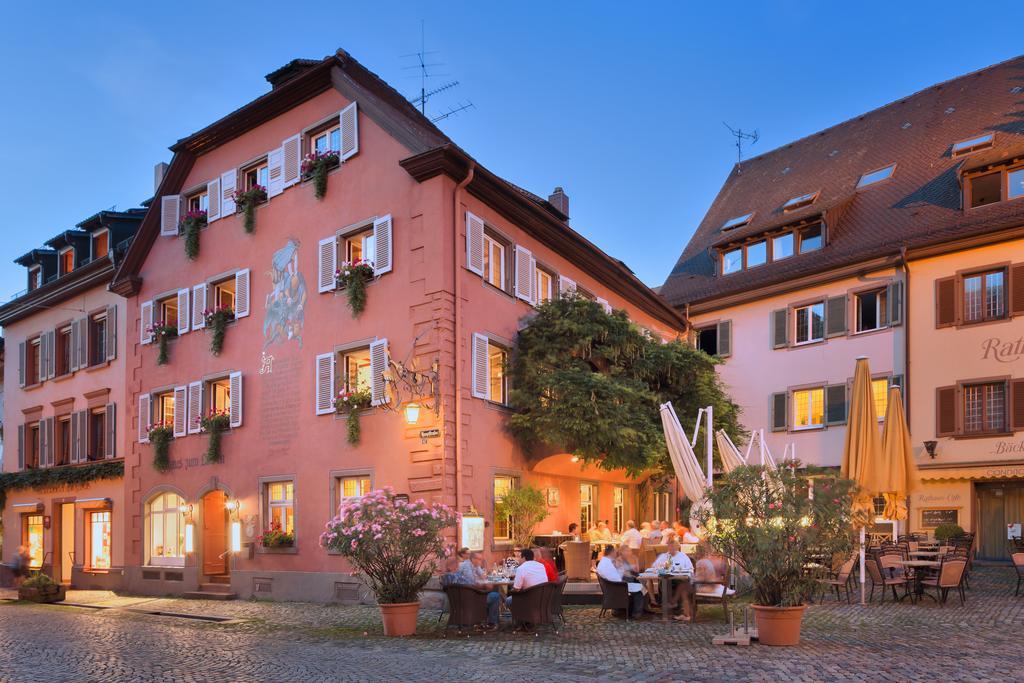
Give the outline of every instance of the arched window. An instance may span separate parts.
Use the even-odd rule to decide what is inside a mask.
[[[149,544],[148,548],[150,565],[183,566],[185,557],[185,519],[186,503],[177,493],[167,492],[156,496],[149,502]]]

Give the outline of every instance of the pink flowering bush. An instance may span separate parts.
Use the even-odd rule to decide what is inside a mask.
[[[326,524],[320,542],[322,546],[343,556],[366,578],[380,604],[416,603],[420,591],[430,578],[436,567],[435,561],[450,554],[451,548],[444,543],[443,531],[457,525],[458,513],[449,507],[439,503],[429,504],[421,500],[407,501],[396,496],[389,486],[358,498],[347,500],[341,504],[337,515]]]

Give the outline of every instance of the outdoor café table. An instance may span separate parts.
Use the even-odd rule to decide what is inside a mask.
[[[909,555],[918,558],[938,557],[939,553],[937,550],[920,550],[909,552]]]
[[[509,589],[513,585],[513,580],[503,577],[498,577],[488,576],[486,578],[486,582],[491,584],[495,590],[499,592],[501,598],[499,602],[499,611],[503,612],[507,610],[506,599]]]
[[[654,572],[646,571],[637,576],[638,581],[652,584],[656,581],[660,581],[660,600],[663,622],[668,623],[671,615],[667,602],[671,599],[673,583],[684,581],[689,584],[691,580],[691,573],[681,573],[675,574],[667,573],[663,574]],[[691,608],[695,606],[695,598],[691,590],[688,598],[691,603]],[[694,614],[695,610],[691,609],[689,613]],[[650,594],[650,585],[648,590]]]
[[[942,564],[938,561],[926,560],[901,560],[899,563],[905,567],[920,569],[932,567],[938,567]],[[915,571],[914,576],[915,585],[914,592],[915,596],[920,596],[925,595],[922,582],[923,578],[923,572]]]

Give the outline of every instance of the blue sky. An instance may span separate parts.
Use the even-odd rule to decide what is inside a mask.
[[[443,80],[458,79],[462,86],[433,102],[438,109],[471,100],[476,108],[440,124],[446,133],[492,170],[544,197],[558,184],[571,196],[572,225],[609,253],[625,261],[649,285],[661,284],[736,160],[733,141],[721,123],[761,131],[755,155],[943,80],[1014,56],[1024,9],[1014,5],[990,6],[971,24],[963,3],[816,3],[791,0],[767,3],[465,3],[248,2],[244,3],[70,3],[10,3],[0,30],[2,102],[0,109],[0,199],[6,209],[0,228],[0,301],[24,287],[24,271],[10,260],[102,208],[135,206],[152,192],[152,165],[170,157],[168,146],[268,90],[262,76],[295,57],[322,57],[340,46],[407,95],[419,90],[405,54],[419,50],[421,19],[426,21],[427,50],[438,50]]]

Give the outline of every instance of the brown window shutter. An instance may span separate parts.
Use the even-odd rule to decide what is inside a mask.
[[[1009,279],[1010,293],[1009,310],[1011,315],[1024,315],[1024,264],[1015,264],[1009,268],[1010,275]]]
[[[1024,431],[1024,379],[1014,379],[1010,381],[1010,420],[1011,430],[1015,432],[1020,431]]]
[[[771,399],[771,409],[772,415],[771,417],[772,431],[786,431],[788,428],[788,392],[780,392],[772,394]]]
[[[841,296],[831,297],[826,300],[825,313],[826,321],[826,337],[832,337],[845,335],[847,330],[847,299],[845,295],[839,295]]]
[[[20,471],[25,469],[25,446],[26,428],[24,424],[19,424],[17,430],[17,454],[18,460],[17,469]]]
[[[956,279],[954,276],[935,280],[936,319],[936,327],[944,327],[956,325],[957,320],[956,293]]]
[[[781,348],[787,346],[789,342],[789,320],[788,309],[781,309],[772,312],[772,342],[773,348]]]
[[[958,410],[958,389],[955,385],[936,388],[936,436],[951,436],[957,434]]]
[[[116,457],[116,404],[112,403],[106,405],[105,414],[105,448],[104,457],[108,458],[112,458]]]

